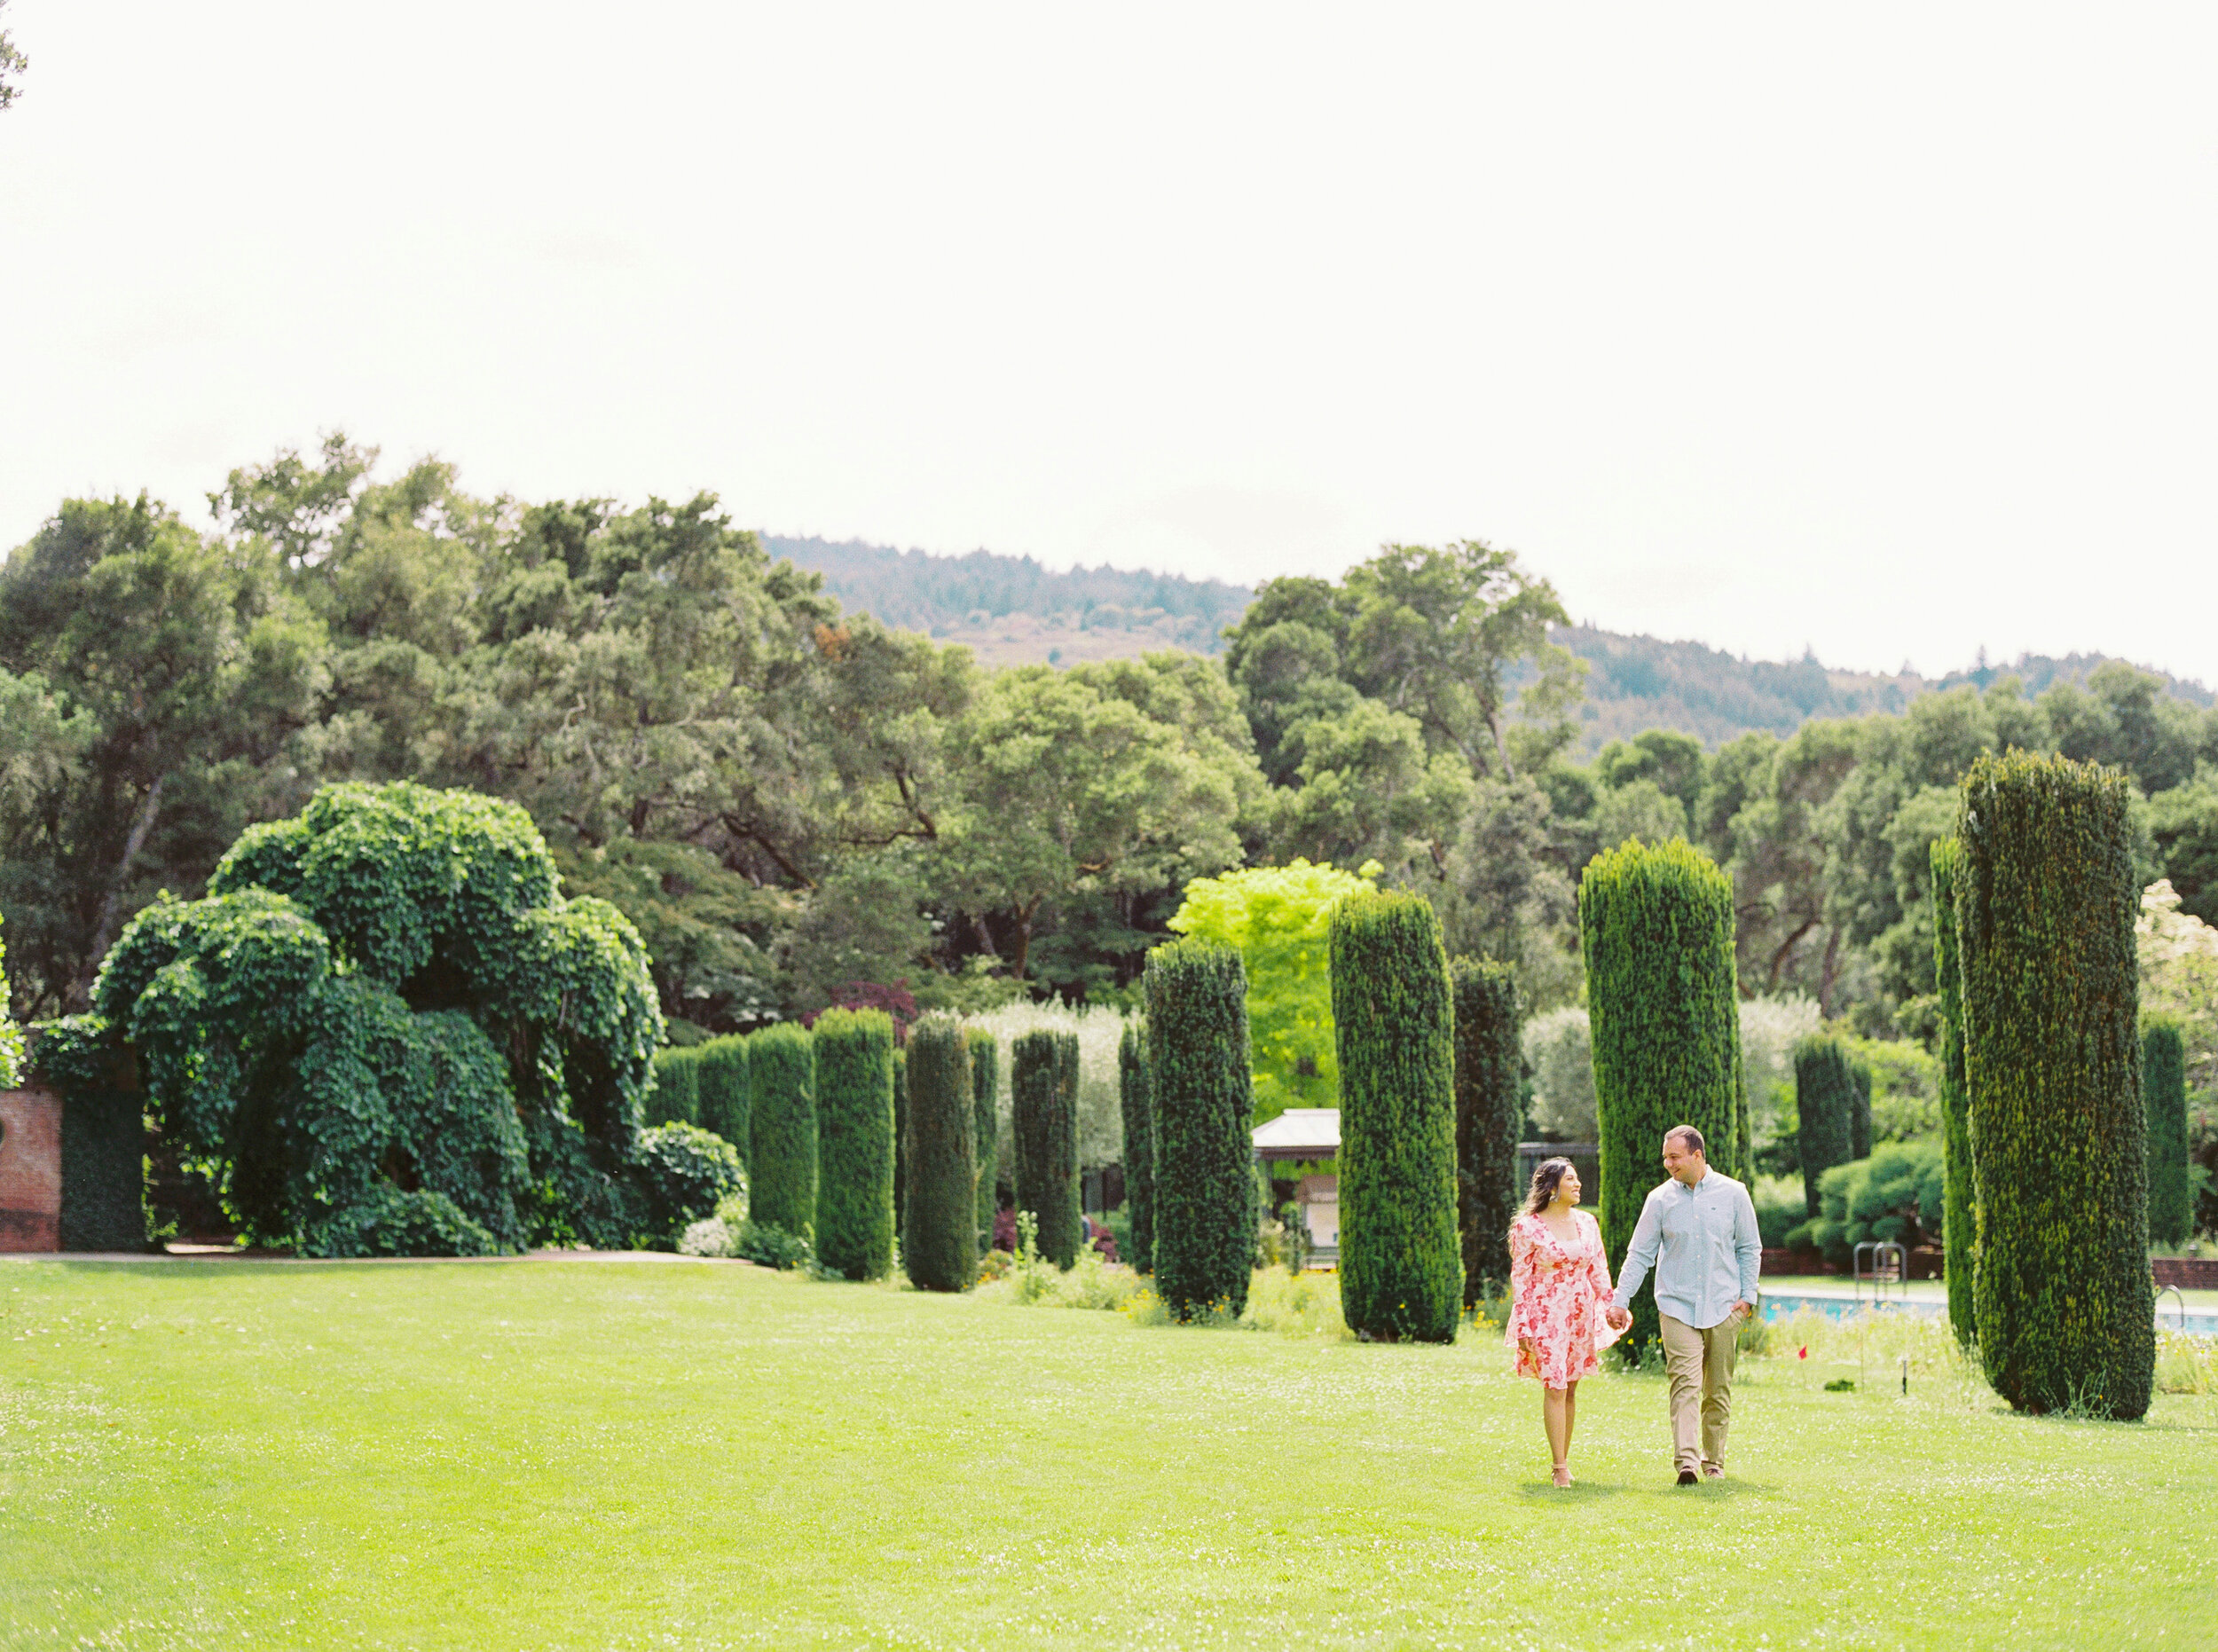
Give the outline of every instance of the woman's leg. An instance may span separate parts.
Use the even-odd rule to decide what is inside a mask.
[[[1569,1381],[1562,1394],[1562,1421],[1561,1429],[1562,1447],[1560,1460],[1567,1460],[1576,1421],[1576,1402],[1577,1384],[1577,1381]]]
[[[1569,1443],[1569,1426],[1565,1389],[1544,1388],[1544,1424],[1555,1467],[1561,1468],[1565,1463]]]

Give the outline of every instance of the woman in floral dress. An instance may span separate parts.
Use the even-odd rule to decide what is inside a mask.
[[[1578,1208],[1582,1188],[1571,1160],[1561,1157],[1546,1160],[1535,1171],[1526,1205],[1509,1231],[1513,1302],[1507,1330],[1518,1374],[1536,1378],[1543,1387],[1544,1424],[1553,1459],[1553,1480],[1559,1488],[1571,1483],[1568,1462],[1578,1381],[1599,1371],[1598,1352],[1616,1341],[1631,1318],[1615,1306],[1605,1250],[1596,1219]]]

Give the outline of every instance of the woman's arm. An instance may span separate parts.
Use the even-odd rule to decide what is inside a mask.
[[[1613,1287],[1609,1274],[1606,1248],[1601,1237],[1597,1219],[1583,1211],[1581,1215],[1593,1230],[1593,1241],[1589,1250],[1588,1274],[1599,1300],[1606,1304],[1613,1300]]]
[[[1522,1216],[1513,1222],[1508,1236],[1512,1262],[1510,1284],[1511,1307],[1507,1329],[1514,1334],[1519,1333],[1524,1323],[1524,1310],[1530,1294],[1529,1288],[1536,1270],[1531,1235]]]

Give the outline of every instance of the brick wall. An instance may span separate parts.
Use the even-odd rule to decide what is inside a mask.
[[[60,1105],[58,1097],[43,1090],[0,1091],[0,1251],[54,1251],[59,1249],[60,1173]]]

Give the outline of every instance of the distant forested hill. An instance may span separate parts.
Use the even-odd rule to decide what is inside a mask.
[[[1239,618],[1253,594],[1245,587],[1168,574],[1103,567],[1054,573],[1029,556],[1011,557],[981,550],[950,557],[852,542],[837,543],[763,535],[766,549],[824,576],[826,589],[849,609],[868,611],[889,625],[967,644],[988,665],[1034,661],[1071,664],[1081,659],[1130,657],[1167,647],[1214,655],[1223,649],[1222,631]]]
[[[1222,650],[1223,628],[1237,622],[1253,594],[1246,586],[1105,566],[1055,573],[1034,560],[977,551],[960,556],[765,535],[768,551],[824,575],[826,587],[847,609],[870,612],[890,625],[967,644],[988,665],[1126,657],[1168,647],[1213,654]],[[2030,696],[2059,679],[2083,682],[2107,656],[2027,657],[2003,667],[1986,665],[1930,680],[1912,672],[1890,675],[1829,669],[1813,657],[1792,662],[1750,661],[1703,644],[1577,626],[1558,629],[1554,639],[1589,662],[1581,746],[1589,756],[1604,743],[1656,728],[1677,728],[1715,747],[1751,728],[1789,733],[1807,719],[1899,712],[1922,693],[1969,682],[1982,688],[2003,674],[2016,674]],[[2201,683],[2166,677],[2171,693],[2200,706],[2214,699]]]

